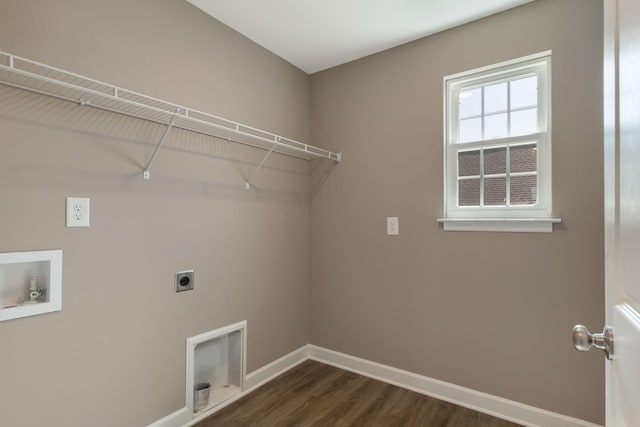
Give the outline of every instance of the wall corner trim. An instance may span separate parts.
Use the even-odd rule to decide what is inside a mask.
[[[601,427],[596,424],[471,389],[378,363],[314,345],[308,344],[246,375],[245,390],[237,396],[194,418],[187,407],[183,408],[152,424],[147,427],[186,427],[191,426],[250,393],[288,370],[307,360],[314,360],[429,396],[526,426],[565,427]]]

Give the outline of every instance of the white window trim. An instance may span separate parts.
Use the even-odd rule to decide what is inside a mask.
[[[532,218],[501,218],[497,219],[485,218],[457,218],[455,219],[438,219],[437,221],[443,224],[444,231],[479,231],[502,232],[527,232],[550,233],[553,231],[553,224],[562,222],[559,218],[546,218],[542,219]]]
[[[444,207],[445,217],[438,220],[446,231],[498,231],[521,232],[553,232],[553,224],[562,220],[551,217],[552,202],[551,194],[551,97],[546,95],[551,93],[551,50],[540,53],[444,77],[443,93],[444,111],[443,125],[444,133]],[[547,129],[547,131],[528,135],[456,144],[450,142],[457,141],[457,117],[458,109],[451,105],[450,99],[458,99],[457,94],[460,90],[467,90],[474,86],[481,86],[489,82],[505,79],[522,74],[523,70],[531,70],[549,90],[539,92],[538,107],[546,109],[546,114],[539,114],[539,129]],[[527,142],[536,142],[538,149],[538,202],[534,206],[465,207],[457,206],[457,152],[461,149],[473,149],[493,145],[522,144]]]

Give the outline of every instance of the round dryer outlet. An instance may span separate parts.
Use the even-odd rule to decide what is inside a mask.
[[[187,270],[185,271],[177,272],[175,275],[175,292],[181,292],[194,289],[194,274],[193,270]]]

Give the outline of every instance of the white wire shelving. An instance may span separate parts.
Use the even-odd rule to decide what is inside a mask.
[[[150,179],[150,169],[159,151],[165,142],[172,128],[195,132],[231,142],[246,145],[267,151],[266,155],[250,174],[245,187],[249,189],[253,178],[273,152],[308,160],[315,159],[328,159],[336,163],[342,161],[342,155],[269,132],[183,106],[151,97],[93,79],[0,51],[0,84],[106,111],[120,114],[164,125],[166,129],[148,161],[143,173],[145,179]]]

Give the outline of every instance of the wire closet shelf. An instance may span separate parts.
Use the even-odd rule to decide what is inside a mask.
[[[186,107],[151,97],[73,73],[4,52],[0,52],[0,84],[67,101],[168,126],[161,140],[157,145],[144,171],[145,180],[149,178],[149,169],[158,151],[164,143],[171,128],[175,128],[198,133],[235,143],[246,145],[268,151],[266,155],[256,169],[260,169],[269,156],[273,152],[308,160],[315,159],[327,159],[337,162],[341,161],[341,153],[336,153],[233,121]],[[248,189],[251,176],[246,184]]]

